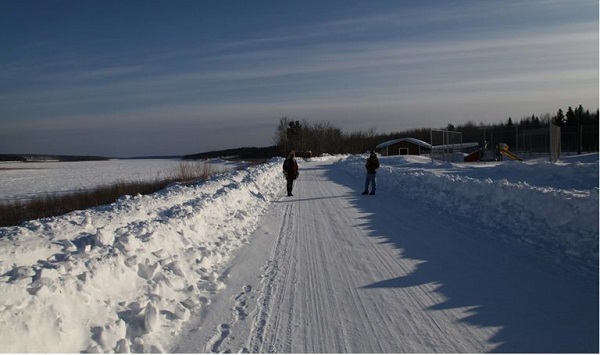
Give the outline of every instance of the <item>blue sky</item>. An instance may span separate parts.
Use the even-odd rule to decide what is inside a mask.
[[[124,156],[188,154],[218,149],[271,145],[278,121],[282,116],[313,122],[329,122],[347,132],[373,128],[380,133],[409,129],[463,124],[467,121],[493,123],[551,112],[581,104],[592,111],[598,109],[598,1],[577,0],[517,1],[505,0],[441,1],[326,0],[276,1],[258,0],[188,1],[0,0],[0,153],[32,153]]]

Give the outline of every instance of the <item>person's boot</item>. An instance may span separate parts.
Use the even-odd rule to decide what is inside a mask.
[[[364,190],[366,191],[362,192],[362,195],[367,195],[368,193],[368,191]]]

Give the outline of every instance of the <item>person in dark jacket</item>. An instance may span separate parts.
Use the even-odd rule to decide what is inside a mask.
[[[370,195],[375,195],[376,187],[376,170],[380,167],[379,161],[375,152],[370,150],[370,155],[365,165],[367,171],[365,183],[365,188],[362,194],[365,195],[369,194],[368,189],[369,191],[369,185],[371,185],[371,191]]]
[[[298,178],[299,173],[298,170],[298,166],[297,162],[295,158],[295,152],[292,150],[288,155],[283,164],[283,170],[287,183],[287,196],[293,196],[292,192],[293,188],[294,181]]]

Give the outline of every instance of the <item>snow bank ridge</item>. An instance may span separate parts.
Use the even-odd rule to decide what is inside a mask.
[[[256,227],[257,222],[269,203],[280,190],[280,160],[263,165],[219,175],[208,181],[189,186],[175,185],[150,196],[126,196],[113,204],[84,211],[77,211],[63,216],[29,222],[20,227],[0,228],[0,260],[12,260],[19,255],[18,263],[10,264],[0,261],[0,321],[3,330],[0,334],[0,352],[160,352],[191,314],[210,302],[210,295],[225,287],[223,265],[230,258],[232,250],[247,242],[246,238]],[[28,339],[20,341],[25,333]]]
[[[438,213],[448,213],[462,217],[470,223],[495,232],[497,237],[513,242],[522,242],[534,245],[559,258],[574,260],[582,266],[597,271],[599,226],[598,219],[599,194],[598,185],[598,158],[596,154],[590,163],[581,162],[553,164],[543,161],[525,163],[517,162],[505,162],[496,166],[455,164],[424,161],[415,162],[409,158],[382,158],[382,167],[378,173],[379,187],[401,195],[401,199],[419,199],[432,207],[431,219]],[[341,168],[358,177],[364,176],[364,157],[354,156],[338,163]]]

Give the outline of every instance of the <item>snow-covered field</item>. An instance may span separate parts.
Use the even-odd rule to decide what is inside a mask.
[[[236,322],[253,319],[248,343],[240,348],[224,347],[237,328],[228,323],[220,323],[219,329],[198,326],[198,339],[209,338],[201,347],[193,346],[192,352],[248,351],[335,352],[360,351],[333,338],[295,347],[292,342],[277,345],[296,331],[298,325],[287,324],[287,331],[268,334],[272,322],[283,328],[277,314],[293,314],[292,310],[268,311],[289,304],[268,299],[276,287],[273,274],[294,268],[294,263],[273,265],[282,238],[263,239],[257,231],[265,229],[283,233],[269,215],[291,216],[283,206],[303,203],[315,224],[335,228],[335,234],[364,238],[361,225],[332,225],[327,208],[338,209],[362,190],[365,156],[333,156],[300,161],[300,177],[295,190],[300,197],[284,198],[280,158],[246,169],[222,173],[207,181],[189,186],[173,186],[149,196],[126,196],[113,204],[51,218],[27,222],[18,227],[0,228],[0,352],[150,352],[189,349],[179,338],[190,331],[189,326],[210,318],[207,314],[222,301],[219,296],[237,279],[232,269],[239,251],[244,248],[259,262],[264,249],[273,250],[270,263],[265,261],[262,292],[253,299],[261,309],[251,310],[246,296],[260,289],[249,279],[228,310],[234,312]],[[585,291],[596,295],[595,309],[589,309],[590,323],[572,310],[577,319],[565,319],[552,327],[569,327],[571,323],[584,326],[590,332],[578,332],[585,341],[559,341],[560,350],[597,352],[598,332],[597,284],[598,268],[599,195],[598,154],[566,157],[555,165],[543,160],[476,164],[435,163],[420,157],[382,158],[378,179],[378,196],[365,196],[380,209],[390,211],[402,206],[404,213],[390,229],[401,229],[409,219],[420,221],[452,220],[446,231],[469,229],[485,232],[477,243],[486,243],[487,239],[531,252],[576,279],[597,280],[583,285]],[[480,344],[465,335],[464,348],[420,341],[427,335],[414,331],[418,341],[389,349],[381,342],[354,334],[355,340],[364,345],[376,345],[365,351],[474,352],[498,349],[497,342],[482,340]],[[335,194],[321,200],[316,191],[303,201],[315,179],[327,180],[330,185],[350,180],[351,195]],[[434,229],[420,222],[419,239],[439,238]],[[528,345],[514,350],[541,352],[547,348],[531,339]],[[365,268],[358,260],[348,260],[356,274]],[[498,324],[488,329],[486,335],[502,333],[503,324]],[[438,334],[448,334],[448,341],[460,341],[453,332],[437,329]],[[425,286],[432,302],[439,285]],[[417,310],[405,310],[411,321],[418,323]],[[369,216],[369,204],[360,211],[341,211]],[[468,319],[477,309],[474,304],[464,311]],[[8,196],[23,196],[32,192],[15,190]],[[415,205],[415,215],[409,215],[406,203]],[[378,243],[378,248],[394,249],[392,244]],[[352,311],[340,326],[352,323]],[[448,326],[465,327],[462,323],[448,322]],[[320,287],[315,284],[312,293],[319,293]],[[376,330],[371,337],[384,336]],[[4,186],[6,171],[0,174]],[[475,289],[460,291],[477,293]],[[540,323],[557,321],[551,318]]]
[[[207,163],[217,171],[230,170],[241,164],[227,162],[222,160],[192,161],[183,161],[179,159],[130,159],[128,160],[88,161],[80,162],[0,162],[0,201],[26,199],[48,193],[57,194],[89,189],[122,181],[128,182],[135,181],[150,181],[169,177],[176,173],[182,164],[194,165]]]

